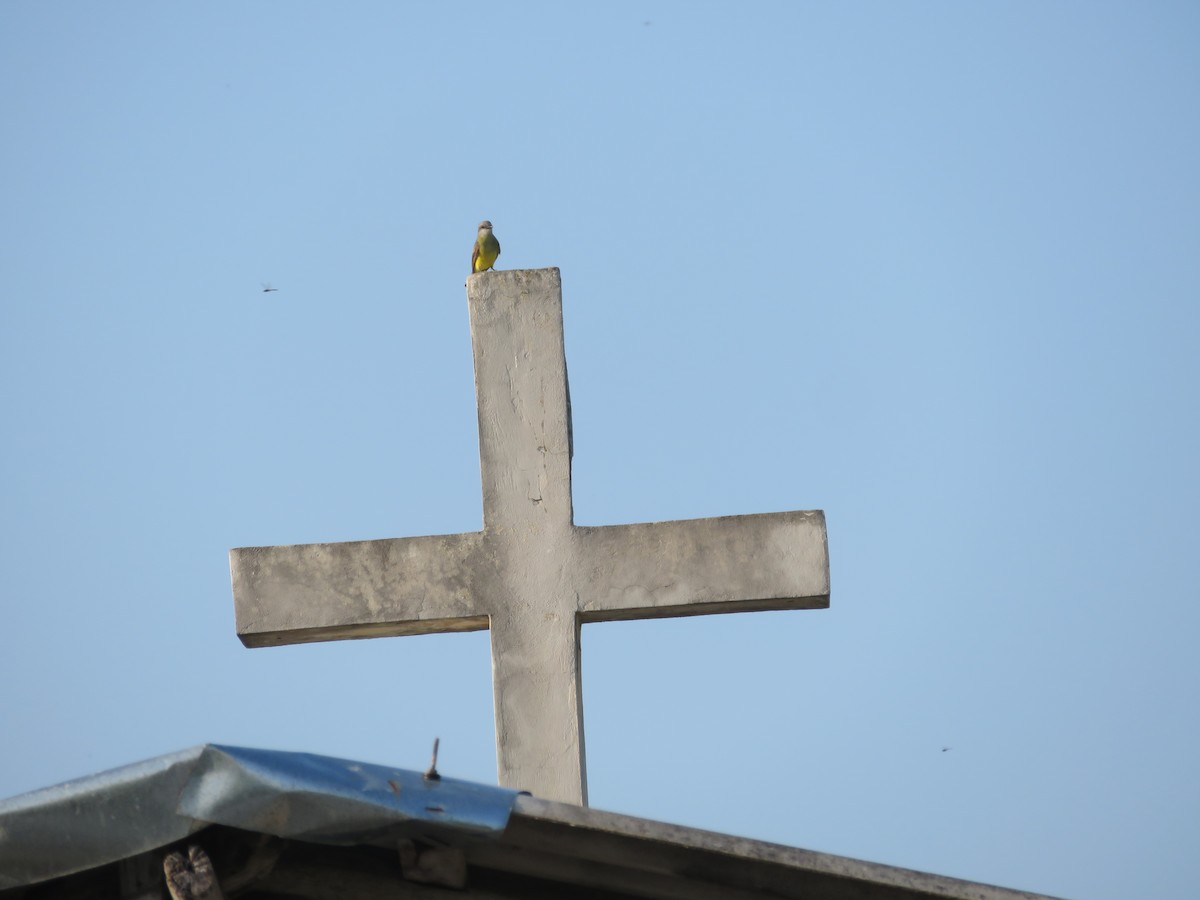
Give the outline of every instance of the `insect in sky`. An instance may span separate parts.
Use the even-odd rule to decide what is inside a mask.
[[[274,292],[279,290],[274,287],[268,282],[264,283],[261,283],[263,292]]]

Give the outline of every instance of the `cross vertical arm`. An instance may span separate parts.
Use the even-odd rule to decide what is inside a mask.
[[[573,565],[570,420],[559,270],[551,269],[490,272],[467,279],[477,397],[486,547],[497,561],[490,621],[498,772],[502,784],[533,790],[540,796],[572,803],[586,803],[579,632],[570,575]]]

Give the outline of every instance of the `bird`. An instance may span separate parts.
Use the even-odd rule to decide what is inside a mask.
[[[210,858],[200,846],[192,845],[188,850],[187,858],[179,851],[168,854],[162,862],[166,884],[171,897],[175,900],[216,900],[223,895]]]
[[[492,268],[501,251],[500,245],[492,231],[492,225],[491,221],[483,220],[478,227],[478,234],[473,248],[471,260],[471,273],[478,273]]]

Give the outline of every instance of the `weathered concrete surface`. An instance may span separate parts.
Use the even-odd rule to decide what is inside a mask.
[[[586,804],[579,633],[582,622],[829,606],[829,570],[823,513],[807,511],[603,527],[575,526],[572,520],[570,418],[562,324],[561,288],[558,269],[491,271],[468,278],[468,293],[476,374],[485,529],[478,533],[346,543],[236,549],[230,552],[238,634],[246,646],[491,628],[498,765],[501,783],[552,800]]]

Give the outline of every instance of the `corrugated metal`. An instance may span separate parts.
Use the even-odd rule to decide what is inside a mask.
[[[447,842],[500,835],[507,823],[518,791],[443,778],[429,779],[416,772],[308,754],[205,745],[0,801],[0,890],[66,875],[122,859],[177,841],[212,823],[284,837],[329,844],[388,844],[403,835],[432,834]]]

